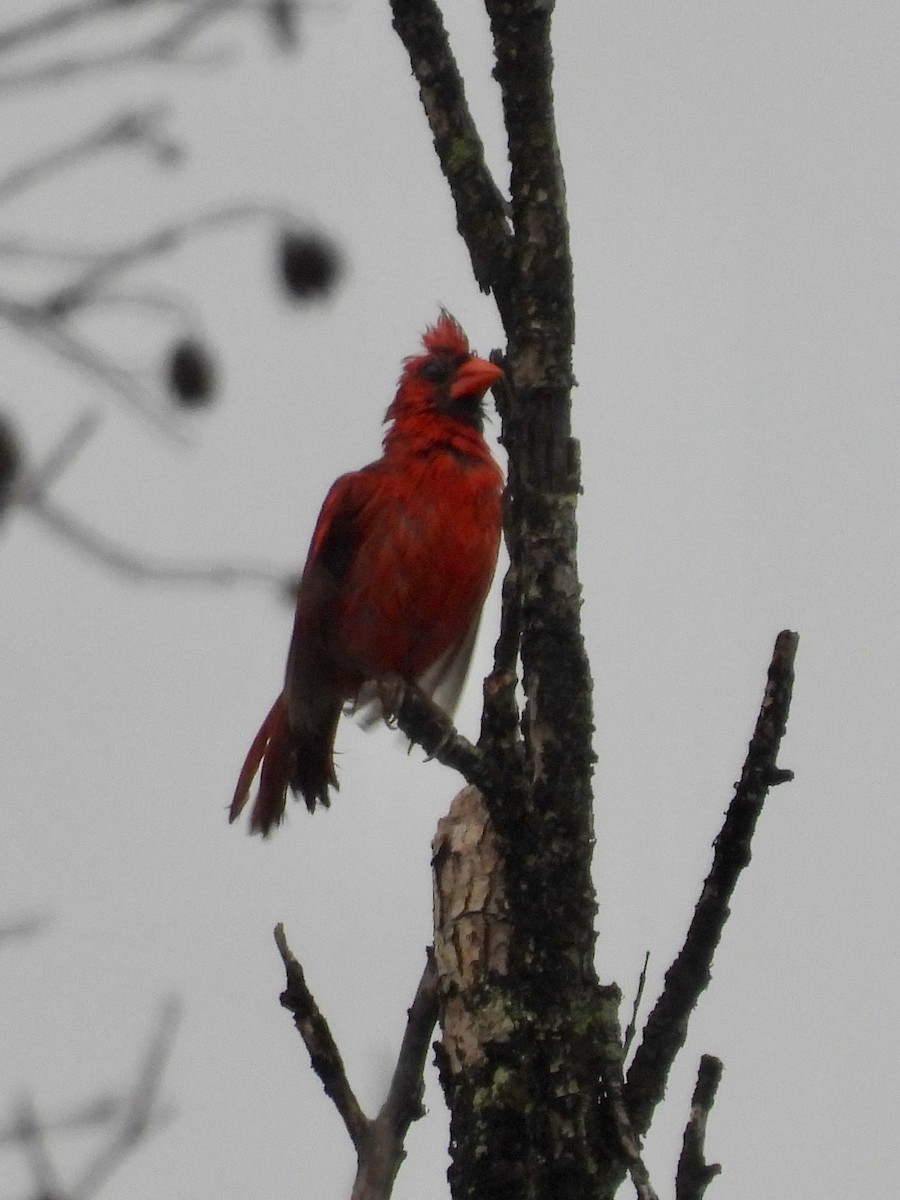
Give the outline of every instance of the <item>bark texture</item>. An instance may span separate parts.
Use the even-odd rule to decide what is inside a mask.
[[[727,898],[746,859],[755,821],[768,787],[788,777],[774,765],[787,714],[795,634],[780,635],[761,721],[736,804],[742,815],[719,835],[714,866],[684,951],[678,956],[626,1076],[617,987],[600,985],[594,969],[596,900],[591,875],[593,828],[592,683],[581,632],[576,513],[580,484],[579,448],[571,433],[573,287],[564,181],[555,126],[550,35],[554,0],[486,0],[508,144],[509,200],[504,199],[490,172],[436,0],[391,0],[395,28],[404,42],[478,283],[495,298],[508,343],[491,357],[505,368],[505,384],[495,391],[509,463],[504,525],[510,565],[503,587],[503,614],[477,751],[450,730],[430,735],[436,756],[452,754],[471,786],[458,796],[435,841],[435,959],[442,1036],[438,1060],[451,1115],[451,1190],[455,1200],[607,1200],[629,1172],[641,1200],[655,1198],[640,1147],[700,992],[727,913]],[[399,717],[407,733],[419,716],[415,696],[408,696]]]

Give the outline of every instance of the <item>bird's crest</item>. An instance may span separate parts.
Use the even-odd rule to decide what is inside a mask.
[[[412,433],[432,441],[460,437],[460,425],[469,426],[480,435],[483,421],[483,396],[502,374],[498,367],[474,355],[461,325],[443,308],[436,323],[428,328],[421,339],[424,353],[406,358],[396,395],[385,416],[386,423],[395,423],[385,436],[385,447],[400,434],[407,442]],[[467,433],[463,438],[468,445],[469,437]]]
[[[402,380],[414,377],[425,363],[432,359],[441,358],[461,361],[471,356],[471,350],[466,335],[457,321],[447,310],[442,308],[438,319],[435,324],[427,328],[422,338],[424,354],[408,356],[404,359]]]
[[[442,308],[439,319],[433,326],[428,327],[422,339],[424,349],[430,354],[446,354],[454,356],[467,355],[471,353],[467,337],[459,324],[447,310]]]

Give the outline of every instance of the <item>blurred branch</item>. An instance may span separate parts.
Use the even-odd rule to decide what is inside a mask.
[[[40,466],[27,473],[12,492],[10,499],[26,506],[34,505],[71,464],[97,430],[101,422],[99,413],[83,413],[65,432]]]
[[[105,355],[66,329],[58,318],[47,314],[42,308],[0,296],[0,319],[15,328],[23,335],[101,382],[155,428],[171,439],[184,444],[187,440],[185,435],[160,406],[158,397],[138,380],[134,374],[118,366]]]
[[[97,1195],[113,1173],[136,1147],[171,1114],[158,1106],[161,1080],[168,1061],[179,1017],[180,1005],[170,999],[164,1005],[137,1072],[133,1086],[124,1098],[105,1096],[63,1118],[48,1122],[41,1119],[33,1099],[27,1095],[19,1100],[10,1128],[0,1131],[0,1142],[20,1146],[28,1159],[32,1173],[34,1195],[42,1200],[88,1200]],[[47,1134],[96,1124],[113,1126],[109,1138],[99,1149],[74,1185],[68,1187],[62,1183],[52,1159],[47,1141]]]
[[[65,31],[84,21],[103,14],[121,6],[120,0],[76,0],[76,2],[63,5],[17,22],[0,32],[0,55],[18,50],[24,45]]]
[[[292,19],[296,6],[288,0],[277,3],[272,0],[128,0],[80,0],[19,21],[0,32],[0,56],[13,54],[92,22],[118,20],[124,30],[138,10],[159,12],[160,28],[119,48],[100,54],[62,54],[47,61],[0,73],[0,89],[69,80],[80,75],[147,62],[184,63],[207,65],[224,59],[224,51],[187,54],[192,43],[204,29],[228,15],[238,12],[258,13],[262,16],[277,44],[282,47],[295,44],[285,33],[294,29]]]
[[[48,917],[32,914],[20,917],[8,919],[0,923],[0,947],[3,943],[18,940],[27,940],[36,936],[45,929],[49,921]]]
[[[46,1130],[39,1118],[33,1099],[26,1093],[20,1099],[16,1107],[13,1122],[13,1135],[16,1142],[21,1148],[30,1165],[35,1195],[43,1200],[63,1200],[65,1194],[49,1152],[46,1140]]]
[[[118,1118],[127,1103],[127,1097],[106,1093],[63,1115],[53,1118],[44,1118],[39,1122],[43,1134],[66,1133],[82,1130],[94,1126],[106,1124]],[[0,1126],[0,1146],[14,1144],[21,1142],[21,1121],[19,1115],[15,1115],[11,1124],[5,1127]]]
[[[121,546],[80,522],[43,496],[29,504],[29,511],[49,529],[91,557],[134,581],[224,586],[250,582],[276,585],[280,595],[290,595],[296,585],[295,577],[275,567],[260,563],[187,563],[153,559]]]
[[[65,317],[88,304],[105,303],[139,304],[184,313],[186,306],[176,299],[148,291],[116,296],[102,290],[113,278],[154,256],[172,252],[193,237],[235,223],[262,219],[280,224],[283,230],[297,225],[297,217],[281,205],[252,201],[226,205],[176,222],[112,250],[91,252],[72,249],[54,252],[76,260],[81,269],[74,279],[36,301],[21,301],[11,296],[0,295],[0,319],[18,332],[99,381],[158,430],[175,441],[186,442],[186,436],[160,402],[160,397],[131,371],[119,366],[105,353],[78,336],[64,322]],[[40,253],[38,246],[27,246],[30,253]],[[5,250],[16,244],[6,243]]]
[[[131,145],[151,150],[162,161],[172,162],[180,153],[178,146],[160,133],[160,127],[166,115],[166,108],[155,104],[144,109],[125,112],[104,122],[95,129],[69,144],[54,150],[0,177],[0,202],[4,202],[16,194],[33,186],[48,176],[103,150]]]
[[[262,219],[288,226],[297,225],[297,216],[283,206],[263,202],[250,201],[231,204],[186,218],[157,230],[146,236],[109,251],[96,252],[88,267],[72,282],[48,294],[39,305],[45,312],[59,315],[88,302],[111,278],[152,257],[171,252],[193,237],[228,224]]]
[[[4,503],[7,508],[16,505],[27,510],[47,528],[87,555],[133,580],[173,583],[206,584],[221,586],[244,582],[275,584],[281,594],[292,597],[297,587],[294,576],[273,566],[261,563],[189,563],[154,560],[122,546],[81,522],[52,501],[48,494],[49,488],[71,464],[99,427],[100,417],[93,412],[77,418],[42,463],[18,479],[9,490]]]
[[[156,1109],[162,1077],[169,1058],[180,1015],[180,1004],[173,998],[164,1003],[155,1031],[151,1037],[126,1104],[119,1127],[114,1132],[108,1144],[101,1149],[76,1183],[68,1192],[68,1200],[84,1200],[97,1194],[115,1170],[145,1137],[152,1126],[159,1123],[160,1115]]]
[[[432,958],[429,954],[414,1000],[408,1012],[407,1024],[386,1100],[375,1119],[368,1118],[361,1109],[348,1079],[342,1058],[328,1025],[306,983],[302,967],[287,945],[283,927],[280,923],[273,934],[286,971],[286,988],[280,997],[281,1005],[293,1013],[294,1021],[310,1056],[312,1066],[341,1117],[357,1153],[357,1170],[351,1200],[387,1200],[405,1153],[403,1146],[410,1123],[422,1115],[423,1069],[437,1015],[437,982]]]

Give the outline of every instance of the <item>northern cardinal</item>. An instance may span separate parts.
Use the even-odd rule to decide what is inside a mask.
[[[250,831],[268,834],[284,817],[287,788],[303,798],[309,810],[329,803],[329,786],[337,787],[332,745],[343,706],[360,702],[378,681],[392,678],[418,684],[429,696],[437,690],[451,710],[464,680],[483,604],[495,568],[501,528],[502,475],[482,435],[484,394],[503,374],[497,366],[474,355],[460,326],[447,312],[423,336],[423,354],[405,359],[396,395],[385,416],[388,426],[381,459],[337,479],[327,494],[314,531],[299,588],[284,685],[247,754],[229,813],[233,822],[245,807],[256,772],[261,768],[259,790],[250,818]]]

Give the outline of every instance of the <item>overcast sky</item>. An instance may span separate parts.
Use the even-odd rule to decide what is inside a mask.
[[[719,1054],[726,1069],[708,1132],[707,1154],[724,1165],[710,1198],[889,1196],[900,1172],[896,1007],[898,652],[898,301],[900,297],[900,11],[884,3],[643,4],[573,0],[558,13],[556,95],[573,230],[578,311],[574,421],[585,459],[580,531],[585,631],[596,680],[598,971],[631,996],[649,949],[648,1006],[683,936],[755,720],[772,644],[781,627],[801,632],[794,705],[781,759],[797,781],[771,793],[714,969],[646,1154],[658,1192],[668,1196],[700,1053]],[[460,780],[381,730],[367,735],[345,720],[339,735],[341,791],[329,813],[292,807],[286,826],[266,844],[224,817],[243,754],[279,688],[292,617],[270,589],[139,586],[103,571],[16,511],[0,529],[0,776],[4,806],[0,914],[46,916],[43,935],[2,948],[0,1126],[26,1088],[48,1118],[130,1082],[165,996],[180,996],[184,1011],[163,1091],[178,1116],[129,1160],[104,1193],[111,1200],[236,1200],[254,1195],[345,1200],[354,1169],[350,1144],[277,997],[284,980],[270,930],[280,920],[339,1041],[364,1108],[379,1106],[431,934],[430,839]],[[278,300],[267,226],[209,235],[126,280],[182,291],[218,355],[224,388],[215,407],[189,423],[190,448],[172,444],[103,391],[3,329],[1,397],[37,458],[85,410],[104,413],[104,425],[52,493],[73,515],[150,556],[209,562],[256,559],[298,569],[324,492],[336,474],[375,458],[400,365],[442,303],[458,316],[480,352],[501,344],[497,315],[473,284],[412,79],[384,2],[351,0],[306,14],[301,54],[280,57],[247,21],[224,26],[201,43],[243,49],[219,71],[140,69],[51,90],[2,90],[2,170],[71,140],[127,105],[169,99],[169,129],[190,151],[180,171],[161,171],[140,154],[111,154],[54,178],[1,208],[0,234],[109,245],[229,199],[277,199],[339,240],[348,260],[344,285],[329,303],[299,311]],[[475,0],[448,0],[447,16],[494,166],[503,179],[503,148],[485,21]],[[427,1118],[413,1127],[396,1200],[446,1196],[446,1112],[430,1067]],[[129,366],[151,371],[173,322],[111,310],[93,315],[89,331]],[[477,678],[487,670],[497,611],[492,601],[460,727],[477,731]],[[27,1195],[23,1162],[2,1153],[0,1199]],[[95,1142],[72,1138],[54,1144],[67,1180]]]

